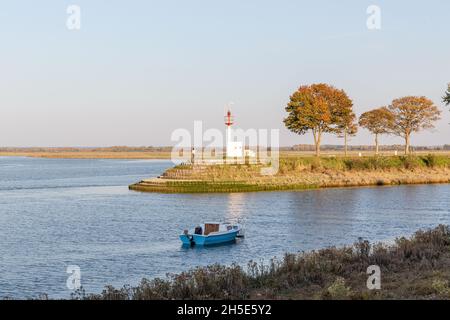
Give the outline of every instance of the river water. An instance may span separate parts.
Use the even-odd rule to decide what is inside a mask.
[[[67,266],[79,266],[81,273],[81,284],[88,293],[99,293],[107,283],[119,287],[125,284],[135,285],[144,277],[150,278],[183,271],[199,265],[240,263],[244,265],[251,259],[258,261],[276,256],[280,257],[286,252],[295,252],[351,244],[361,237],[373,241],[390,241],[399,236],[410,236],[416,229],[433,227],[439,224],[450,224],[450,185],[434,185],[314,190],[295,192],[272,192],[237,194],[155,194],[130,191],[126,186],[143,178],[159,175],[172,164],[168,161],[39,159],[15,157],[0,157],[0,297],[31,298],[47,292],[51,298],[68,298],[72,292],[67,286]],[[245,225],[246,237],[235,244],[209,248],[183,248],[177,237],[183,229],[205,221],[221,221],[241,218]]]

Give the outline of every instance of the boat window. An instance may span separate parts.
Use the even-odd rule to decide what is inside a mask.
[[[205,235],[207,235],[213,232],[218,232],[219,230],[219,224],[205,224],[204,236]]]

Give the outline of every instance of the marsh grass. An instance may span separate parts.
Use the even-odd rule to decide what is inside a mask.
[[[291,175],[307,172],[311,172],[327,170],[342,171],[360,171],[383,170],[395,170],[404,169],[408,170],[424,168],[450,168],[450,157],[441,155],[428,154],[419,156],[361,157],[325,157],[321,158],[311,157],[281,157],[279,161],[279,169],[278,176]],[[262,165],[249,165],[242,164],[238,165],[226,165],[204,166],[195,171],[195,166],[189,165],[180,165],[166,171],[170,177],[171,172],[182,172],[192,178],[202,179],[206,178],[210,179],[233,180],[243,179],[251,177],[259,177]]]
[[[352,246],[340,248],[334,247],[306,253],[287,254],[281,259],[273,259],[268,263],[250,261],[246,268],[234,264],[230,266],[215,265],[200,267],[178,274],[170,274],[164,279],[142,280],[137,287],[126,286],[119,288],[108,286],[99,294],[87,294],[81,289],[73,295],[73,299],[107,300],[124,299],[142,300],[153,299],[337,299],[448,299],[450,292],[449,286],[450,274],[450,228],[442,225],[432,230],[416,232],[410,239],[398,238],[393,245],[378,244],[374,245],[361,239]],[[370,291],[366,288],[366,270],[369,265],[379,265],[382,273],[382,290]]]
[[[347,171],[376,170],[389,170],[425,168],[446,167],[450,167],[450,157],[446,156],[428,154],[430,155],[414,156],[370,157],[357,157],[347,158],[343,157],[315,158],[302,158],[288,157],[280,159],[280,173],[285,174],[302,171],[329,170]]]
[[[140,191],[170,193],[214,193],[297,190],[330,187],[369,186],[379,186],[409,184],[450,183],[450,157],[443,155],[429,155],[415,156],[371,157],[325,157],[321,158],[309,157],[280,157],[278,174],[264,177],[261,173],[262,165],[223,165],[203,166],[181,165],[167,170],[159,181],[146,181],[131,185],[130,189]]]

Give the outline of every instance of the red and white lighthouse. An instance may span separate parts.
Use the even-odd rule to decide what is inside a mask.
[[[234,123],[234,119],[232,115],[230,110],[228,110],[226,116],[225,115],[226,135],[226,154],[228,158],[239,158],[243,156],[243,153],[242,142],[236,142],[232,140],[232,126]]]
[[[225,115],[226,134],[226,144],[227,154],[229,153],[231,148],[232,142],[232,126],[234,122],[234,119],[232,115],[230,110],[228,110],[226,116]]]

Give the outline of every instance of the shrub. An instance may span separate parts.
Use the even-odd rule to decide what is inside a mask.
[[[338,277],[334,282],[327,290],[330,295],[332,299],[339,300],[348,299],[351,293],[351,289],[345,285],[345,281],[342,277]]]
[[[434,279],[431,286],[435,292],[441,296],[450,296],[450,289],[448,285],[448,281],[446,281],[439,279]]]
[[[425,166],[425,165],[421,158],[420,157],[410,156],[401,156],[400,158],[403,163],[404,168],[409,170]]]
[[[441,156],[432,154],[428,154],[428,155],[422,157],[422,161],[424,162],[426,166],[431,168],[438,167],[450,167],[450,157],[445,156]]]
[[[429,154],[421,159],[423,160],[423,161],[426,165],[428,167],[434,168],[437,164],[437,160],[436,156],[432,155],[433,154]]]

